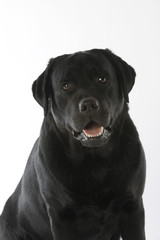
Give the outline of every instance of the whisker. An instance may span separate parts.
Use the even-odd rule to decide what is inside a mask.
[[[125,135],[131,139],[137,142],[139,142],[139,139],[136,138],[132,136],[123,130],[116,127],[116,126],[112,127],[114,128],[120,132],[121,133]]]

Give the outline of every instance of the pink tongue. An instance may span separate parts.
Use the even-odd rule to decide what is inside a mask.
[[[99,124],[93,123],[95,124],[90,124],[84,129],[82,130],[88,135],[95,136],[101,134],[102,130],[103,127],[98,125]]]

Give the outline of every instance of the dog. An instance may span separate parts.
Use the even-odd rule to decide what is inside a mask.
[[[119,240],[120,236],[124,240],[145,240],[144,219],[144,210],[142,197],[145,183],[145,155],[135,126],[128,113],[129,93],[134,85],[136,74],[134,69],[123,60],[108,49],[93,49],[91,50],[62,55],[50,60],[45,70],[34,82],[32,88],[34,99],[44,108],[44,119],[41,129],[40,135],[31,152],[22,178],[15,191],[6,203],[0,218],[0,240]]]

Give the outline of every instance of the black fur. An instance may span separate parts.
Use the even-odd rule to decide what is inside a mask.
[[[119,240],[121,235],[123,240],[145,240],[144,225],[144,211],[142,197],[145,180],[145,159],[143,149],[136,129],[128,113],[128,95],[134,84],[136,74],[133,68],[120,58],[108,50],[93,49],[93,50],[64,55],[50,60],[46,69],[33,84],[32,88],[34,97],[44,109],[44,119],[39,137],[32,150],[22,178],[14,193],[7,202],[0,218],[0,240]],[[92,138],[87,137],[84,132],[100,131],[100,126],[103,131],[99,137],[92,136]]]

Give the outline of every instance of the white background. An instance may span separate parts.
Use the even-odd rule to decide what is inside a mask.
[[[32,82],[38,77],[45,68],[49,59],[61,54],[94,48],[109,48],[133,66],[137,72],[136,83],[130,95],[130,113],[138,129],[146,153],[147,163],[147,176],[146,187],[144,195],[144,201],[146,212],[146,227],[147,239],[154,240],[160,240],[160,165],[159,161],[160,141],[160,104],[160,31],[160,0],[100,0],[96,1],[92,0],[22,0],[1,0],[0,5],[0,22],[1,26],[0,31],[0,213],[6,200],[14,190],[23,173],[26,162],[34,142],[38,136],[43,117],[43,112],[41,108],[35,101],[32,96],[31,89]]]

